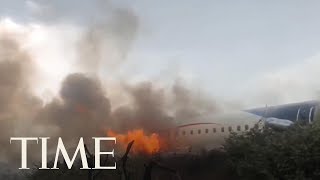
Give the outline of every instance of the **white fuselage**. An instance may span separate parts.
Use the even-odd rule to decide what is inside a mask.
[[[160,136],[163,136],[164,141],[168,144],[167,148],[163,148],[173,152],[197,152],[205,150],[220,149],[224,144],[226,138],[229,137],[232,132],[237,133],[242,133],[251,129],[255,126],[266,126],[278,129],[284,129],[290,126],[296,122],[300,122],[303,124],[311,124],[316,121],[320,121],[320,113],[319,109],[320,105],[320,101],[316,100],[308,101],[273,106],[262,108],[258,108],[241,111],[237,111],[220,114],[209,115],[196,118],[187,124],[180,125],[160,132]]]
[[[211,116],[201,117],[193,122],[173,128],[161,135],[166,135],[166,138],[169,142],[170,150],[178,152],[198,152],[206,150],[218,149],[222,147],[225,140],[232,132],[239,133],[246,131],[248,131],[256,125],[262,117],[253,114],[241,111],[236,112],[228,113]]]

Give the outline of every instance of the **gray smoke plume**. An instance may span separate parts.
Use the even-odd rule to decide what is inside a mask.
[[[112,113],[113,120],[116,124],[117,130],[123,131],[127,131],[133,128],[142,128],[150,132],[154,132],[168,128],[173,127],[177,124],[187,123],[195,120],[195,118],[208,113],[216,113],[222,111],[221,107],[212,99],[200,92],[196,94],[195,90],[189,89],[180,81],[176,81],[173,85],[159,88],[156,83],[150,82],[144,82],[131,86],[126,86],[123,92],[128,93],[131,100],[128,105],[117,107]]]
[[[70,74],[63,82],[60,92],[60,98],[48,104],[42,109],[37,118],[37,122],[52,125],[59,127],[59,136],[67,138],[82,137],[91,137],[103,134],[101,127],[107,126],[110,112],[110,103],[103,90],[98,80],[88,78],[88,77],[82,74]]]
[[[111,72],[113,68],[117,68],[119,64],[123,63],[126,59],[127,55],[136,36],[138,30],[139,24],[139,19],[131,9],[114,7],[109,2],[107,9],[103,11],[102,18],[97,19],[85,32],[80,40],[78,45],[79,51],[79,55],[78,62],[81,68],[87,72],[95,74],[101,68],[107,69]]]
[[[108,8],[107,18],[100,19],[87,29],[75,45],[77,60],[74,66],[79,66],[80,72],[72,72],[62,81],[60,90],[57,96],[48,102],[44,102],[31,92],[36,80],[33,73],[35,68],[33,58],[22,46],[21,41],[16,41],[20,38],[8,32],[1,32],[0,37],[0,120],[1,124],[0,139],[0,159],[20,162],[20,150],[19,143],[9,144],[10,137],[19,136],[51,137],[49,148],[56,146],[56,137],[63,137],[66,144],[74,144],[79,137],[83,137],[91,141],[93,136],[106,136],[107,129],[112,129],[121,132],[134,129],[141,128],[149,132],[154,132],[171,127],[178,123],[186,122],[203,113],[216,112],[220,110],[215,101],[191,88],[191,90],[178,81],[172,85],[159,86],[157,82],[148,81],[135,84],[122,79],[120,84],[126,84],[118,90],[127,97],[124,103],[118,103],[116,98],[109,97],[108,91],[113,89],[105,85],[106,78],[98,78],[99,68],[106,68],[111,77],[113,69],[121,69],[121,65],[127,59],[126,57],[135,38],[139,25],[139,19],[130,8],[120,8],[112,6]],[[33,152],[29,158],[39,159],[40,145],[31,145],[29,152]],[[114,104],[123,104],[116,107]]]
[[[60,24],[79,24],[82,26],[79,38],[74,47],[77,52],[77,58],[75,64],[80,71],[83,72],[93,74],[97,74],[99,70],[107,71],[112,71],[125,61],[128,53],[137,35],[140,25],[140,20],[132,8],[119,5],[117,1],[103,0],[81,1],[78,2],[78,6],[74,7],[74,2],[59,0],[54,1],[46,0],[30,0],[26,3],[30,10],[33,18],[45,24],[53,25]]]
[[[0,139],[1,151],[1,158],[5,158],[19,150],[18,148],[8,150],[10,137],[26,135],[28,127],[31,122],[30,120],[34,118],[41,106],[41,101],[37,97],[33,96],[29,90],[32,74],[31,76],[32,64],[31,59],[27,52],[22,49],[16,39],[15,35],[7,32],[1,32],[0,35],[0,120],[1,124]]]
[[[121,130],[126,131],[133,128],[142,128],[148,131],[155,131],[163,128],[167,128],[173,124],[173,118],[168,115],[166,104],[166,97],[163,89],[155,89],[151,82],[145,82],[134,86],[130,86],[125,88],[125,92],[127,92],[132,100],[132,103],[129,105],[120,107],[116,109],[113,113],[113,120],[117,123],[117,127]]]
[[[206,114],[211,113],[215,113],[221,111],[222,111],[221,107],[214,99],[200,91],[198,92],[195,91],[184,86],[182,82],[178,80],[179,81],[176,81],[172,88],[172,92],[174,96],[174,105],[176,108],[175,117],[178,121],[182,121],[186,122],[191,121],[200,116]]]

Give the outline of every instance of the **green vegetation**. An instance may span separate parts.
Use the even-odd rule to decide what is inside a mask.
[[[227,156],[226,160],[229,166],[238,177],[244,179],[302,179],[320,179],[320,128],[319,124],[309,125],[303,125],[297,124],[285,130],[279,131],[267,128],[261,129],[252,129],[250,132],[240,135],[233,134],[226,142],[225,149]]]

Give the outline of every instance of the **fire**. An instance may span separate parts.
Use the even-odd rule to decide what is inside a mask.
[[[134,140],[134,144],[132,147],[131,152],[136,153],[134,154],[141,153],[152,154],[160,151],[160,139],[158,134],[154,133],[150,135],[146,135],[143,129],[137,129],[129,131],[128,131],[127,133],[123,134],[117,133],[111,130],[107,131],[108,136],[116,137],[117,141],[117,144],[121,144],[121,148],[126,149],[127,145],[133,140]]]

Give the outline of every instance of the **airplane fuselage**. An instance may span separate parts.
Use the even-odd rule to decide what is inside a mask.
[[[221,149],[226,139],[232,132],[237,133],[242,133],[251,129],[256,126],[266,126],[284,128],[296,122],[300,121],[308,123],[312,123],[318,119],[320,115],[319,110],[319,101],[309,101],[307,102],[297,103],[275,106],[264,108],[257,108],[248,110],[229,112],[221,114],[204,116],[197,118],[193,122],[175,127],[161,132],[160,134],[168,143],[168,147],[170,147],[170,151],[183,152],[200,152],[204,150],[207,151],[213,149]]]

